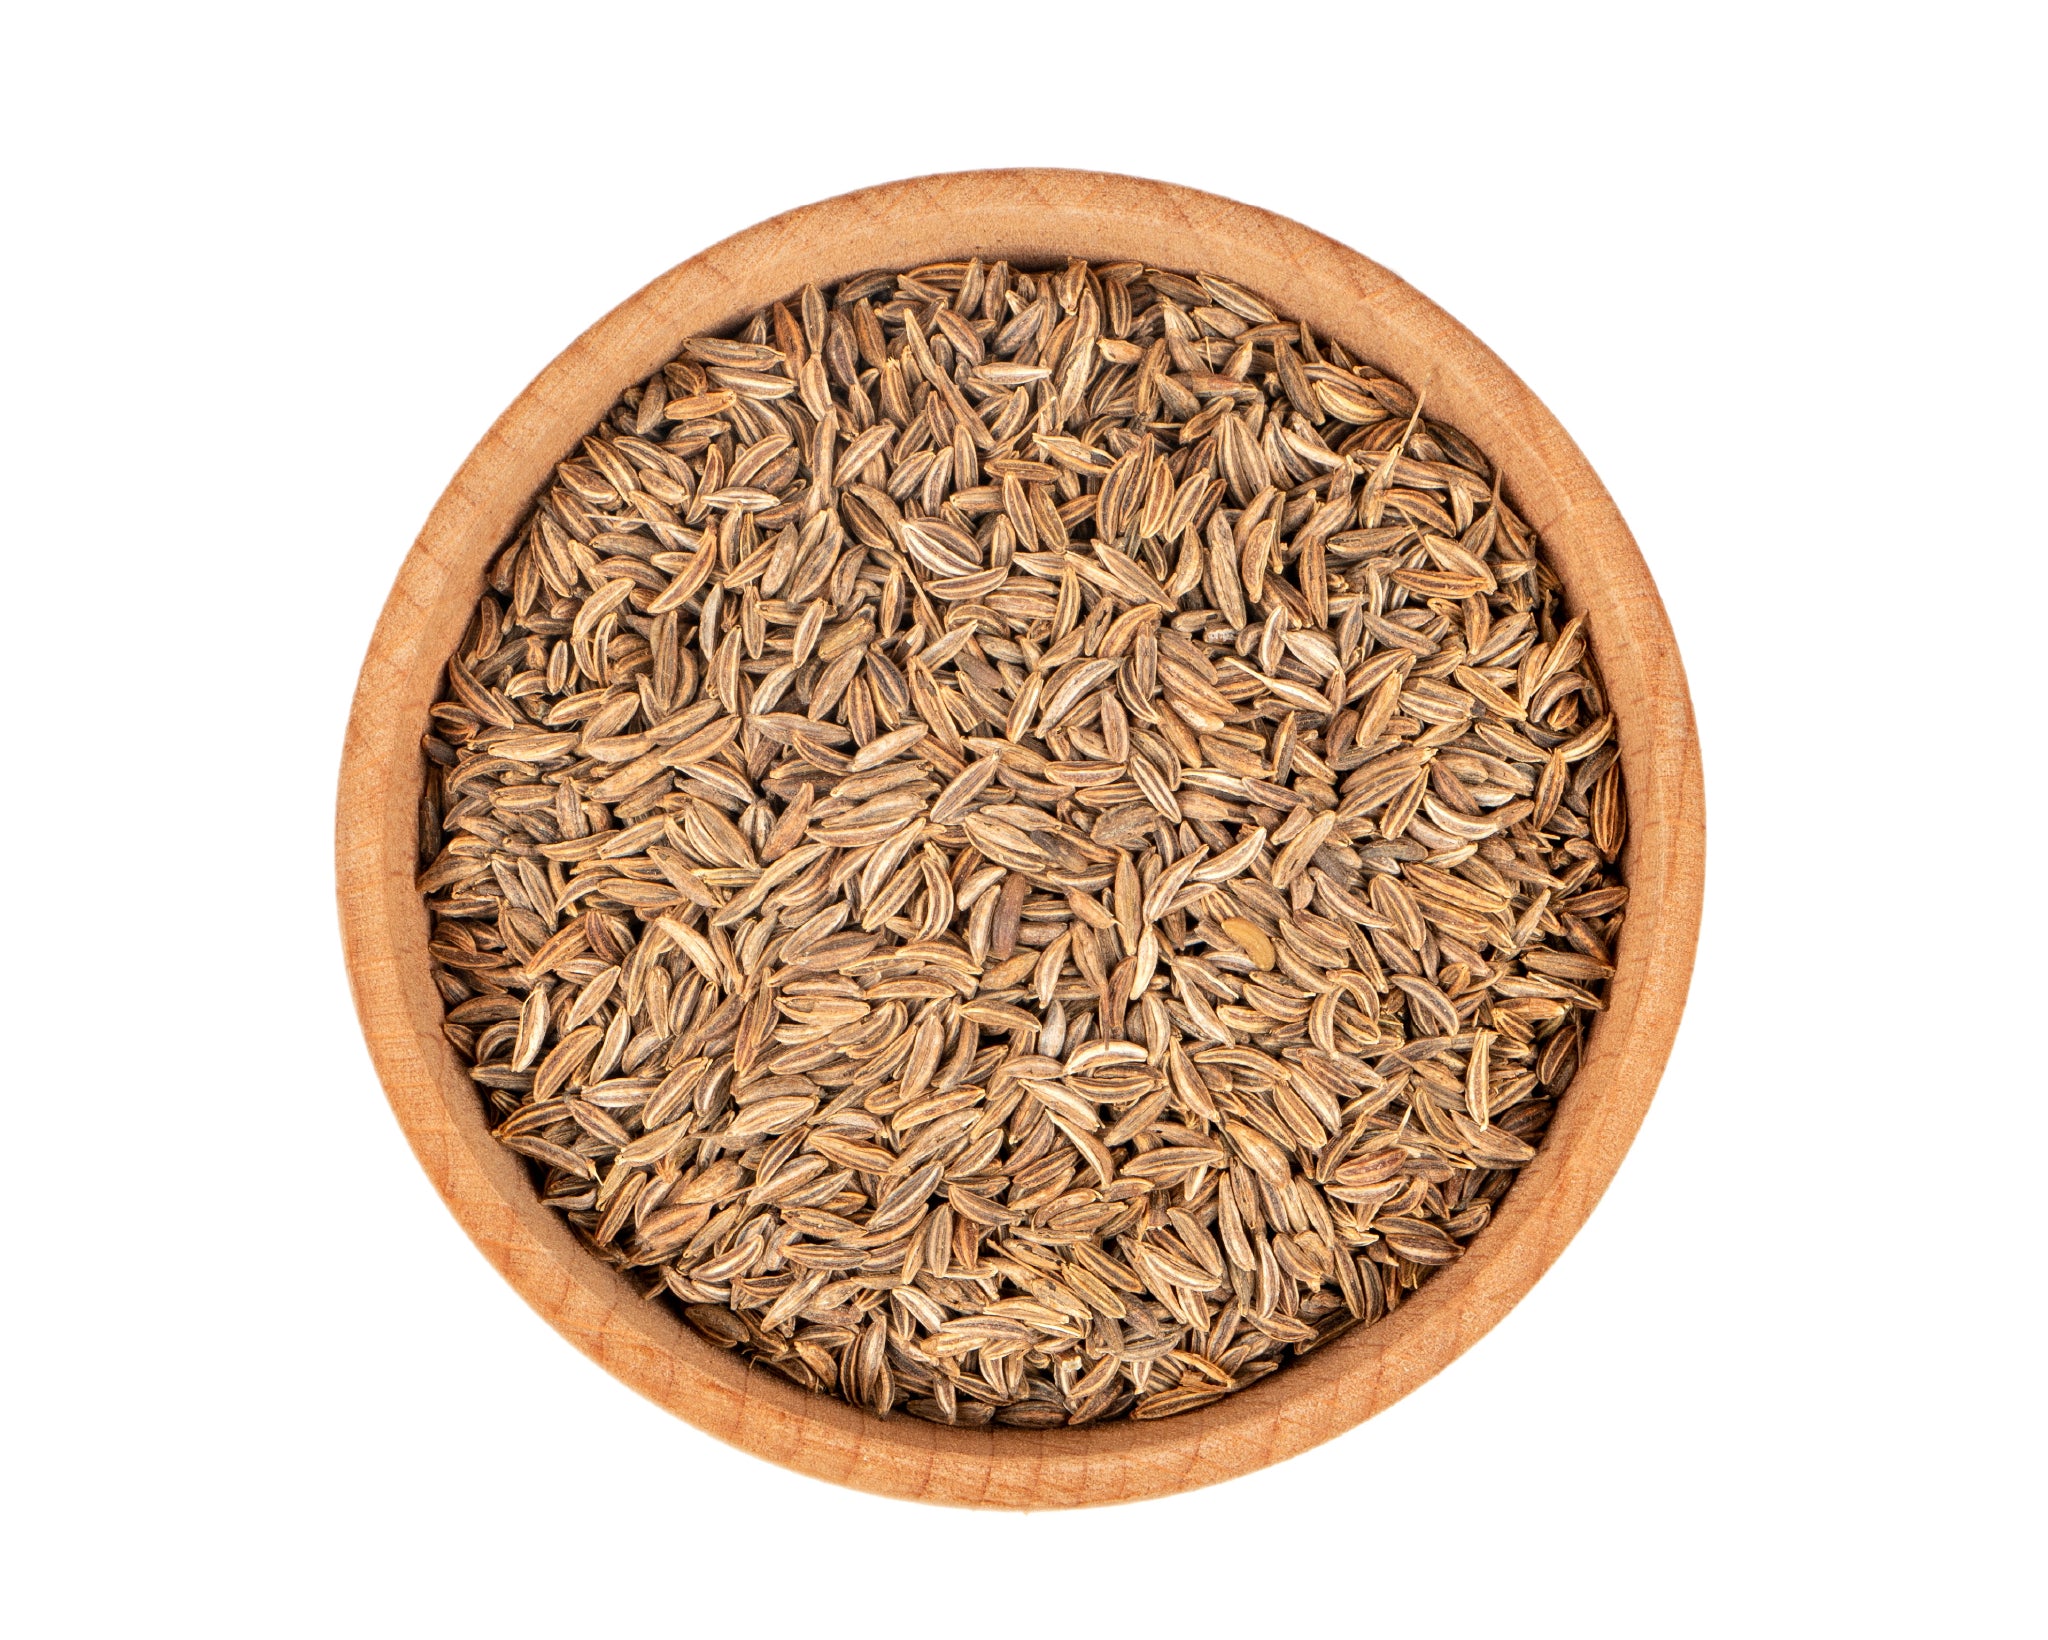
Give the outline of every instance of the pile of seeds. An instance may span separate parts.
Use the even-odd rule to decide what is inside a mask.
[[[1485,1227],[1573,1074],[1622,919],[1623,804],[1613,727],[1581,626],[1478,451],[1394,381],[1228,282],[1125,264],[1026,272],[970,260],[811,288],[682,354],[622,400],[567,461],[495,566],[427,736],[421,874],[449,1037],[541,1191],[600,1255],[711,1338],[809,1388],[947,1423],[1040,1427],[1170,1415],[1212,1402],[1398,1303]]]

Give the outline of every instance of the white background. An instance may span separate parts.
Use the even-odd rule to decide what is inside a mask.
[[[2042,41],[2033,7],[1315,8],[1262,4],[659,9],[21,8],[6,44],[4,324],[7,760],[5,1283],[0,1621],[14,1633],[989,1634],[1246,1631],[1593,1635],[2024,1632],[2040,1621],[2042,732]],[[1636,530],[1685,648],[1704,741],[1711,843],[1707,920],[1689,1012],[1660,1095],[1614,1189],[1550,1277],[1468,1357],[1379,1419],[1289,1464],[1198,1494],[1087,1515],[978,1516],[874,1499],[776,1470],[679,1424],[572,1352],[487,1268],[437,1201],[385,1107],[351,1015],[331,900],[333,778],[355,671],[399,559],[450,474],[502,406],[585,325],[670,264],[766,215],[858,186],[930,171],[1023,162],[1150,174],[1275,208],[1385,261],[1484,336],[1574,431]]]

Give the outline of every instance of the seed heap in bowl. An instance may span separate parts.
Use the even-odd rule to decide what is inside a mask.
[[[1476,448],[1424,414],[1416,394],[1227,282],[1123,264],[1029,272],[969,260],[805,290],[720,338],[694,339],[584,440],[498,559],[427,735],[422,874],[449,1037],[541,1191],[598,1254],[721,1346],[881,1414],[1042,1427],[1189,1411],[1388,1311],[1483,1230],[1573,1074],[1623,917],[1621,771],[1585,632]]]

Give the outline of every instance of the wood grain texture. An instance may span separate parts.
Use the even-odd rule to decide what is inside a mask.
[[[1426,1381],[1489,1330],[1547,1269],[1599,1200],[1639,1127],[1673,1041],[1690,977],[1702,891],[1705,828],[1698,748],[1681,661],[1658,594],[1625,523],[1581,453],[1538,399],[1472,334],[1392,274],[1342,245],[1271,213],[1180,187],[1098,173],[1022,170],[945,174],[864,190],[772,218],[680,264],[608,314],[547,367],[493,426],[456,475],[403,563],[364,663],[346,739],[337,815],[338,893],[348,966],[362,1027],[388,1097],[422,1165],[483,1253],[550,1324],[625,1383],[709,1433],[784,1466],[874,1492],[953,1505],[1042,1508],[1112,1503],[1207,1485],[1283,1459],[1349,1429]],[[721,328],[805,283],[970,254],[1032,262],[1129,259],[1226,276],[1426,392],[1429,411],[1469,435],[1501,469],[1510,497],[1542,536],[1573,608],[1584,611],[1618,725],[1631,821],[1624,866],[1632,897],[1609,1002],[1545,1142],[1472,1249],[1378,1326],[1357,1330],[1239,1395],[1174,1419],[1069,1430],[950,1430],[901,1416],[885,1423],[834,1399],[811,1395],[710,1346],[580,1247],[563,1221],[540,1204],[518,1161],[489,1138],[483,1105],[440,1031],[442,1008],[429,974],[427,917],[413,880],[422,729],[491,561],[553,469],[627,386],[647,377],[691,335]]]

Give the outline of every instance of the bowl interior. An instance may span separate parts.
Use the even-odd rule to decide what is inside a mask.
[[[1459,324],[1377,264],[1284,218],[1188,189],[1089,172],[955,173],[867,190],[775,217],[681,264],[615,309],[548,366],[485,436],[443,495],[403,567],[364,664],[346,744],[338,817],[339,894],[350,973],[366,1035],[388,1095],[423,1165],[483,1252],[551,1324],[624,1381],[712,1434],[808,1473],[871,1490],[950,1503],[1040,1507],[1109,1502],[1203,1485],[1288,1456],[1348,1428],[1427,1380],[1495,1323],[1546,1269],[1606,1188],[1652,1096],[1683,1004],[1697,926],[1704,839],[1697,750],[1682,668],[1659,598],[1625,525],[1581,453],[1526,386]],[[1051,1431],[947,1429],[902,1416],[883,1423],[833,1398],[812,1395],[713,1347],[583,1249],[489,1132],[482,1103],[440,1029],[442,1008],[429,974],[427,915],[412,882],[425,717],[495,555],[562,459],[628,386],[647,378],[692,335],[722,329],[808,282],[971,255],[1042,266],[1077,256],[1219,273],[1424,392],[1429,412],[1467,434],[1501,471],[1505,492],[1542,539],[1572,607],[1584,612],[1618,726],[1631,823],[1623,864],[1632,897],[1608,1002],[1543,1144],[1469,1251],[1380,1323],[1354,1331],[1241,1393],[1175,1419]]]

